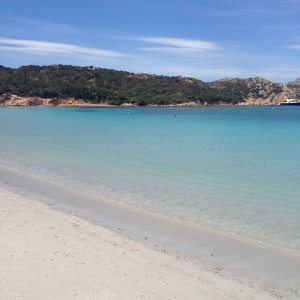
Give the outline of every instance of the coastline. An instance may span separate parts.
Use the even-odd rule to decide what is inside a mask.
[[[203,288],[207,291],[204,298],[208,299],[216,297],[224,299],[223,295],[229,292],[227,299],[260,299],[259,293],[263,293],[262,299],[269,299],[281,297],[295,300],[299,294],[300,270],[300,256],[291,252],[272,248],[252,241],[244,241],[232,236],[228,236],[203,228],[195,228],[189,224],[175,222],[172,218],[146,213],[111,203],[106,203],[93,197],[69,190],[59,185],[46,182],[39,178],[0,166],[1,181],[0,188],[2,188],[1,199],[5,198],[3,194],[8,193],[11,198],[14,191],[24,198],[15,201],[36,203],[32,206],[40,206],[51,217],[52,213],[60,215],[69,220],[74,218],[79,222],[84,222],[93,228],[92,230],[106,231],[123,241],[123,244],[134,243],[134,247],[142,247],[143,251],[151,251],[152,255],[161,255],[173,260],[172,266],[186,263],[197,271],[207,272],[199,277],[213,276],[212,280],[215,284]],[[185,292],[185,284],[177,291],[178,295],[169,296],[175,299],[199,299],[199,288],[204,286],[202,281],[189,289],[192,294],[183,296],[180,292]],[[3,220],[7,218],[13,222],[11,226],[19,220],[12,218],[12,213],[2,215],[2,230],[7,225]],[[149,280],[140,273],[133,275],[141,280]],[[171,272],[165,263],[160,272]],[[155,264],[152,271],[155,275],[160,267]],[[157,294],[151,298],[149,294],[145,299],[160,299]],[[134,254],[134,259],[139,260],[141,251]],[[188,278],[184,278],[179,280],[169,292],[180,283]],[[26,209],[22,209],[23,217],[28,219]],[[90,246],[83,242],[78,248],[85,248]],[[214,295],[216,284],[221,294]],[[43,221],[39,217],[36,226]],[[147,261],[156,261],[158,258],[151,258]],[[159,290],[153,285],[153,293]],[[249,292],[241,294],[238,289]],[[62,226],[56,225],[59,233]],[[127,299],[136,299],[131,294]],[[148,272],[149,264],[145,268],[144,272]],[[90,236],[87,230],[82,234]],[[111,259],[107,253],[105,260]],[[90,296],[83,299],[94,299]],[[33,235],[32,239],[39,239]],[[5,247],[1,252],[5,254]],[[63,211],[54,210],[53,207]],[[133,268],[132,263],[128,267]],[[228,279],[231,283],[228,287]],[[242,283],[242,287],[236,285]],[[220,287],[226,287],[225,291]],[[160,298],[165,300],[167,296]],[[15,247],[20,243],[16,242]],[[18,209],[18,204],[14,209]]]
[[[109,104],[105,101],[97,104],[91,103],[84,99],[66,98],[51,98],[29,97],[22,97],[15,95],[11,95],[6,99],[0,99],[0,107],[37,107],[35,106],[44,107],[137,107],[139,106],[131,103],[124,103],[120,105],[115,105]],[[272,99],[258,98],[253,98],[249,97],[235,104],[222,102],[213,105],[206,102],[202,103],[193,101],[179,103],[177,104],[160,105],[152,104],[144,105],[150,107],[232,107],[255,106],[278,106],[281,101],[283,101],[283,97],[276,98],[276,100]]]

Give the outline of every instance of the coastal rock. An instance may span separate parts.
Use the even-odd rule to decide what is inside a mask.
[[[71,98],[63,99],[34,97],[22,97],[17,95],[13,95],[5,94],[1,96],[0,97],[0,106],[83,106],[88,105],[86,101],[82,99],[77,99]]]
[[[239,93],[241,96],[242,100],[237,104],[241,106],[256,105],[277,105],[285,99],[288,98],[296,98],[296,93],[287,84],[273,83],[273,82],[260,77],[255,77],[253,78],[244,79],[238,78],[228,78],[212,82],[210,86],[219,90],[229,90],[236,94]]]
[[[288,87],[294,91],[298,99],[299,97],[300,99],[300,78],[297,78],[296,80],[287,84]]]

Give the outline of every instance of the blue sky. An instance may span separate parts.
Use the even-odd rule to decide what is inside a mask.
[[[49,1],[33,0],[0,0],[0,64],[11,67],[32,64],[42,65],[57,64],[90,65],[140,73],[149,73],[165,75],[179,75],[193,77],[206,81],[229,77],[248,77],[261,76],[277,82],[288,82],[300,76],[300,0],[254,0],[250,1],[236,0],[83,0],[53,0]]]

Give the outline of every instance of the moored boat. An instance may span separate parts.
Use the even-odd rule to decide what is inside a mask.
[[[296,99],[287,99],[284,101],[279,103],[280,106],[300,106],[300,101]]]

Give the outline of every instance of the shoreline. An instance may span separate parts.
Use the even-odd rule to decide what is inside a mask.
[[[125,238],[142,244],[153,251],[163,252],[167,255],[189,261],[206,269],[215,272],[221,277],[250,282],[256,282],[262,290],[275,293],[277,296],[292,297],[300,294],[300,254],[278,249],[250,240],[242,240],[237,237],[228,235],[206,228],[192,226],[192,224],[185,222],[179,222],[167,217],[145,212],[114,203],[106,202],[98,198],[71,190],[57,184],[46,182],[41,178],[35,177],[0,165],[0,173],[1,177],[0,188],[16,192],[24,197],[36,199],[76,217],[87,220],[102,228],[104,227]]]
[[[218,270],[203,268],[190,262],[181,260],[171,255],[154,250],[138,242],[130,240],[110,230],[54,209],[31,198],[21,196],[12,192],[0,189],[1,217],[0,229],[1,233],[0,255],[1,269],[0,279],[1,293],[1,299],[8,300],[13,298],[28,299],[155,299],[249,299],[279,299],[275,290],[271,293],[260,289],[258,284],[254,282],[245,283],[229,278],[224,278],[218,274]]]
[[[179,103],[177,104],[166,104],[162,105],[154,104],[139,105],[131,103],[125,103],[118,105],[109,104],[105,101],[100,103],[90,103],[83,99],[67,98],[53,98],[27,97],[23,97],[15,95],[11,95],[8,99],[0,100],[0,107],[240,107],[263,106],[279,106],[280,101],[275,102],[269,101],[263,98],[245,98],[244,100],[237,103],[228,103],[222,102],[215,104],[210,104],[206,102],[202,103],[193,101]]]
[[[137,105],[125,104],[127,105],[113,105],[104,103],[96,104],[92,104],[87,103],[83,104],[76,104],[48,105],[26,105],[28,104],[20,105],[6,105],[0,104],[0,107],[14,108],[21,107],[21,108],[28,107],[32,108],[36,107],[53,108],[66,108],[70,107],[79,108],[131,108],[155,107],[186,108],[196,108],[217,107],[270,107],[274,107],[281,106],[278,104],[246,104],[242,103],[238,104],[226,104],[204,105],[197,105],[186,103],[175,105],[177,104],[163,105],[153,105],[155,104],[141,106]]]

